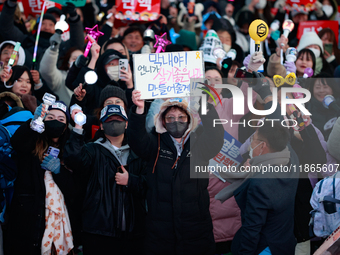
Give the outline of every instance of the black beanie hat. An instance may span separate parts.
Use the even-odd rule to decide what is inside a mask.
[[[116,86],[111,85],[107,85],[101,92],[99,99],[99,107],[103,107],[103,105],[106,99],[112,97],[116,97],[122,99],[126,107],[128,106],[128,104],[125,92],[124,90]]]
[[[44,17],[43,15],[43,20],[48,19],[46,20],[51,20],[55,25],[56,23],[57,22],[55,18],[52,14],[48,13],[45,13]]]

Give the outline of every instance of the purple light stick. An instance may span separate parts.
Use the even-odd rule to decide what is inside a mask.
[[[156,53],[160,53],[162,51],[164,52],[167,45],[171,44],[171,42],[166,39],[166,33],[165,33],[161,36],[155,35],[156,39],[156,43],[155,43],[154,47],[157,48]]]
[[[312,68],[309,67],[305,68],[305,69],[304,73],[303,78],[307,78],[312,77],[314,73]]]
[[[85,28],[85,29],[87,33],[87,37],[84,39],[89,39],[89,40],[84,53],[84,56],[87,57],[92,45],[95,41],[98,41],[98,38],[103,35],[105,35],[102,32],[98,31],[98,25],[96,25],[92,28]]]

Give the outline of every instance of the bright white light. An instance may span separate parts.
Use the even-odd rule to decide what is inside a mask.
[[[74,120],[76,124],[80,125],[81,126],[85,124],[86,122],[86,115],[80,112],[78,112],[75,116],[75,120]]]
[[[56,23],[55,28],[55,30],[61,30],[63,32],[67,30],[69,26],[67,22],[65,20],[65,15],[61,15],[60,18],[60,20]]]
[[[91,85],[97,82],[98,78],[97,74],[95,73],[97,72],[92,71],[88,71],[85,75],[85,77],[84,75],[85,81],[86,83]]]

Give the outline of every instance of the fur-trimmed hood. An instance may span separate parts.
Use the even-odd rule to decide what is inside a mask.
[[[5,97],[9,97],[14,100],[14,101],[16,104],[16,106],[23,108],[24,108],[23,104],[19,97],[15,94],[11,92],[6,91],[1,93],[0,94],[0,99],[4,98]]]
[[[197,126],[197,118],[195,118],[189,108],[188,102],[185,99],[181,98],[172,98],[167,100],[161,105],[159,113],[155,115],[154,120],[156,132],[160,134],[167,132],[166,128],[163,126],[162,121],[162,116],[165,110],[170,107],[173,106],[177,106],[183,109],[188,114],[190,119],[190,123],[187,130],[186,131],[183,136],[184,137],[191,131],[195,129]]]

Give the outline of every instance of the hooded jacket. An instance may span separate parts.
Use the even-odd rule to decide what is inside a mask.
[[[85,114],[93,114],[93,112],[96,108],[100,107],[99,104],[98,99],[102,90],[108,85],[118,86],[127,92],[127,98],[131,98],[131,94],[133,89],[127,89],[125,81],[120,81],[116,82],[110,79],[106,72],[104,62],[109,55],[115,54],[123,58],[123,55],[116,51],[111,49],[104,52],[97,61],[96,66],[96,72],[98,76],[98,79],[96,83],[92,85],[88,85],[86,88],[86,95],[80,104],[73,96],[70,105],[76,103],[82,106],[83,110]],[[77,77],[72,84],[72,87],[67,87],[73,91],[80,83],[84,83],[84,77],[85,73],[92,70],[87,67],[83,67],[80,71]]]
[[[129,118],[128,135],[131,147],[139,156],[147,161],[147,179],[148,187],[147,198],[148,206],[146,242],[146,253],[155,254],[212,254],[214,250],[214,243],[212,223],[209,211],[208,174],[195,172],[193,165],[200,166],[207,166],[210,158],[214,157],[220,150],[223,144],[223,128],[219,126],[214,128],[212,123],[218,116],[213,106],[208,104],[209,110],[207,114],[200,117],[204,126],[199,125],[195,131],[196,122],[187,108],[188,104],[186,101],[178,103],[168,99],[162,106],[159,114],[155,116],[155,131],[150,134],[145,129],[146,114],[136,114],[136,106],[132,107]],[[180,156],[171,137],[162,124],[162,114],[166,108],[175,104],[185,110],[190,117],[190,125],[183,136],[182,149]]]
[[[122,155],[128,153],[127,163],[128,167],[129,177],[127,186],[118,185],[115,180],[115,176],[121,163],[117,155],[110,149],[111,145],[108,141],[102,143],[102,138],[93,143],[84,144],[84,136],[73,131],[68,142],[65,147],[64,160],[65,158],[65,164],[76,172],[80,179],[82,188],[85,193],[82,208],[82,228],[85,232],[104,236],[117,237],[122,237],[124,230],[129,238],[142,238],[144,235],[146,210],[145,198],[146,184],[144,175],[145,173],[145,163],[133,153],[127,145],[120,148]],[[125,217],[125,230],[122,224],[123,210]]]

